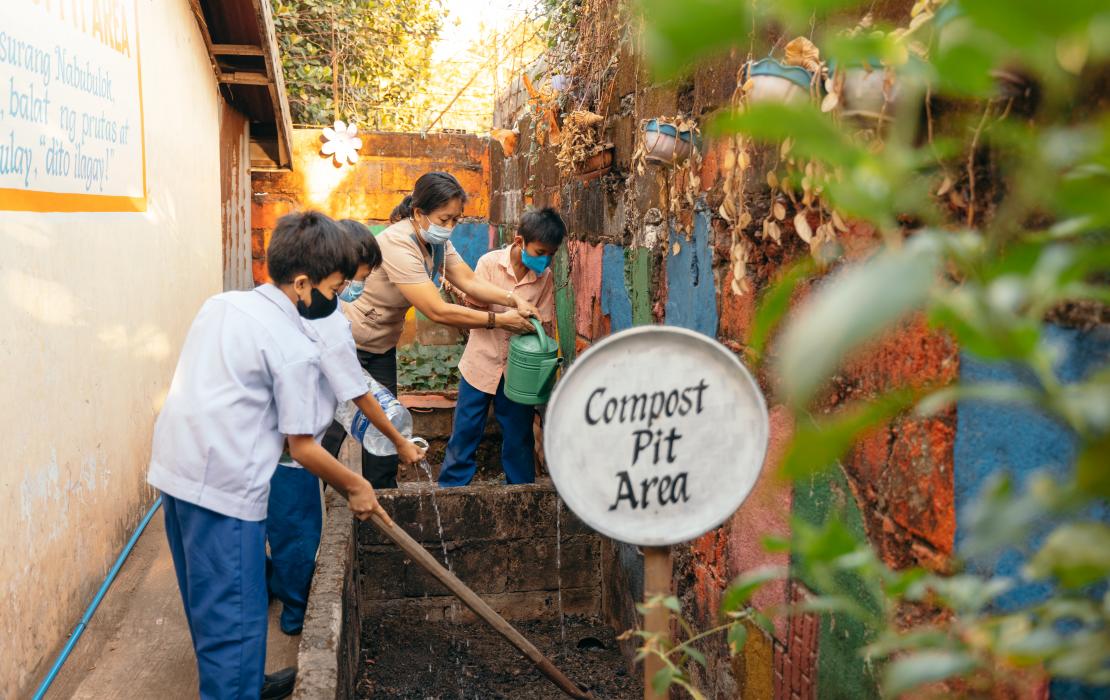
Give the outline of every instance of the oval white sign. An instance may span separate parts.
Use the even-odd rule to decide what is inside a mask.
[[[716,527],[733,514],[753,488],[762,467],[770,432],[765,400],[753,377],[728,349],[706,336],[679,327],[651,326],[623,331],[604,340],[579,357],[556,387],[546,412],[544,450],[553,482],[570,509],[592,528],[618,541],[645,546],[659,546],[688,541]]]

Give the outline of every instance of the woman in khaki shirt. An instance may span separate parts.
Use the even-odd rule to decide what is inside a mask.
[[[361,297],[343,307],[350,321],[362,366],[379,382],[397,394],[396,347],[401,335],[408,310],[414,306],[432,321],[457,328],[499,328],[518,333],[533,331],[528,317],[538,316],[538,310],[530,303],[515,296],[511,289],[504,289],[478,278],[449,242],[452,230],[462,216],[467,195],[455,177],[445,172],[428,172],[416,181],[412,195],[406,196],[399,208],[400,219],[376,237],[384,262],[367,277]],[[362,451],[363,474],[375,488],[395,488],[398,463],[396,456],[381,457]],[[446,302],[439,292],[445,281],[468,297],[484,304],[512,307],[501,313],[481,311]]]

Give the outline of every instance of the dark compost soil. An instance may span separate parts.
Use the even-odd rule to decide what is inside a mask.
[[[390,614],[367,621],[363,628],[364,656],[358,688],[360,698],[403,700],[554,700],[566,697],[510,644],[484,624],[418,621]],[[565,642],[561,641],[559,620],[515,622],[517,629],[555,663],[571,679],[590,690],[597,700],[629,700],[643,697],[642,683],[636,674],[629,673],[612,629],[595,619],[567,615],[565,619]]]

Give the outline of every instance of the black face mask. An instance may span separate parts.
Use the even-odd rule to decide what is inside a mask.
[[[338,297],[334,296],[330,299],[324,295],[316,288],[312,288],[311,293],[311,303],[307,306],[302,300],[298,299],[296,306],[299,313],[305,319],[312,320],[324,318],[335,312],[338,306]]]

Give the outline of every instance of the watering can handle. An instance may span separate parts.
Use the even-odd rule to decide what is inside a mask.
[[[542,323],[538,319],[534,318],[529,318],[543,344],[546,345],[548,338],[543,328]]]

